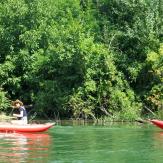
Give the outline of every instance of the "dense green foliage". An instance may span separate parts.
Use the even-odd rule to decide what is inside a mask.
[[[162,109],[163,105],[163,47],[161,43],[163,42],[163,5],[162,1],[148,0],[108,0],[30,0],[4,0],[0,2],[0,89],[0,99],[2,99],[0,105],[1,110],[8,107],[8,99],[21,99],[27,104],[34,104],[35,111],[41,116],[46,115],[53,118],[56,114],[62,117],[73,118],[100,118],[106,116],[113,119],[133,120],[141,116],[141,114],[147,114],[149,110],[158,111]]]

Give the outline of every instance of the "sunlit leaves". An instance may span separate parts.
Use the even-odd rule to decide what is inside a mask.
[[[159,2],[153,1],[108,0],[94,1],[64,0],[5,0],[0,2],[0,87],[4,88],[8,96],[12,98],[22,98],[28,103],[35,103],[35,109],[39,111],[40,115],[45,113],[52,117],[54,112],[59,112],[61,116],[80,118],[93,118],[97,117],[118,115],[122,119],[133,119],[139,116],[141,107],[141,102],[140,93],[151,104],[160,107],[160,101],[162,98],[162,65],[163,61],[162,56],[162,48],[158,50],[161,34],[161,10],[159,6]],[[151,49],[155,52],[150,53]]]
[[[6,94],[0,87],[0,112],[5,110],[6,108],[10,106],[10,101],[7,99]]]
[[[150,70],[148,71],[152,71],[153,77],[151,80],[152,84],[153,83],[152,87],[147,96],[147,99],[151,107],[158,109],[162,108],[163,104],[163,48],[162,43],[158,52],[159,53],[153,52],[149,53],[147,58],[147,62],[150,66]]]

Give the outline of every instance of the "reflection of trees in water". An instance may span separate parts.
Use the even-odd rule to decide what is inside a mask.
[[[48,156],[50,152],[49,151],[49,147],[51,143],[51,139],[50,135],[46,134],[40,134],[42,133],[37,134],[29,133],[0,133],[0,162],[4,161],[2,162],[6,163],[13,162],[19,163],[20,162],[44,162],[44,163],[48,162]]]

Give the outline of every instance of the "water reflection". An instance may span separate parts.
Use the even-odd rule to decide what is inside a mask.
[[[51,139],[50,135],[46,133],[42,134],[42,133],[37,134],[31,133],[0,133],[0,162],[18,162],[16,163],[23,162],[44,162],[44,163],[48,162],[49,152],[49,146],[51,143]]]
[[[162,155],[162,150],[155,150],[153,138],[153,134],[155,133],[152,129],[147,126],[140,126],[122,125],[118,123],[111,126],[57,126],[54,131],[55,133],[55,144],[53,147],[53,159],[56,162],[71,162],[94,163],[103,163],[111,162],[120,163],[149,163],[158,162],[158,161]],[[160,160],[163,161],[163,159]],[[160,141],[155,141],[158,142]]]
[[[159,132],[161,131],[157,132],[154,132],[154,143],[153,141],[155,149],[157,149],[162,151],[163,149],[163,132]]]

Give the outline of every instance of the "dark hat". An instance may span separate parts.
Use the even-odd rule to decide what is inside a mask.
[[[22,106],[23,106],[23,102],[21,102],[21,101],[17,99],[18,100],[16,100],[12,102],[12,106],[16,106],[17,102],[18,103]]]

